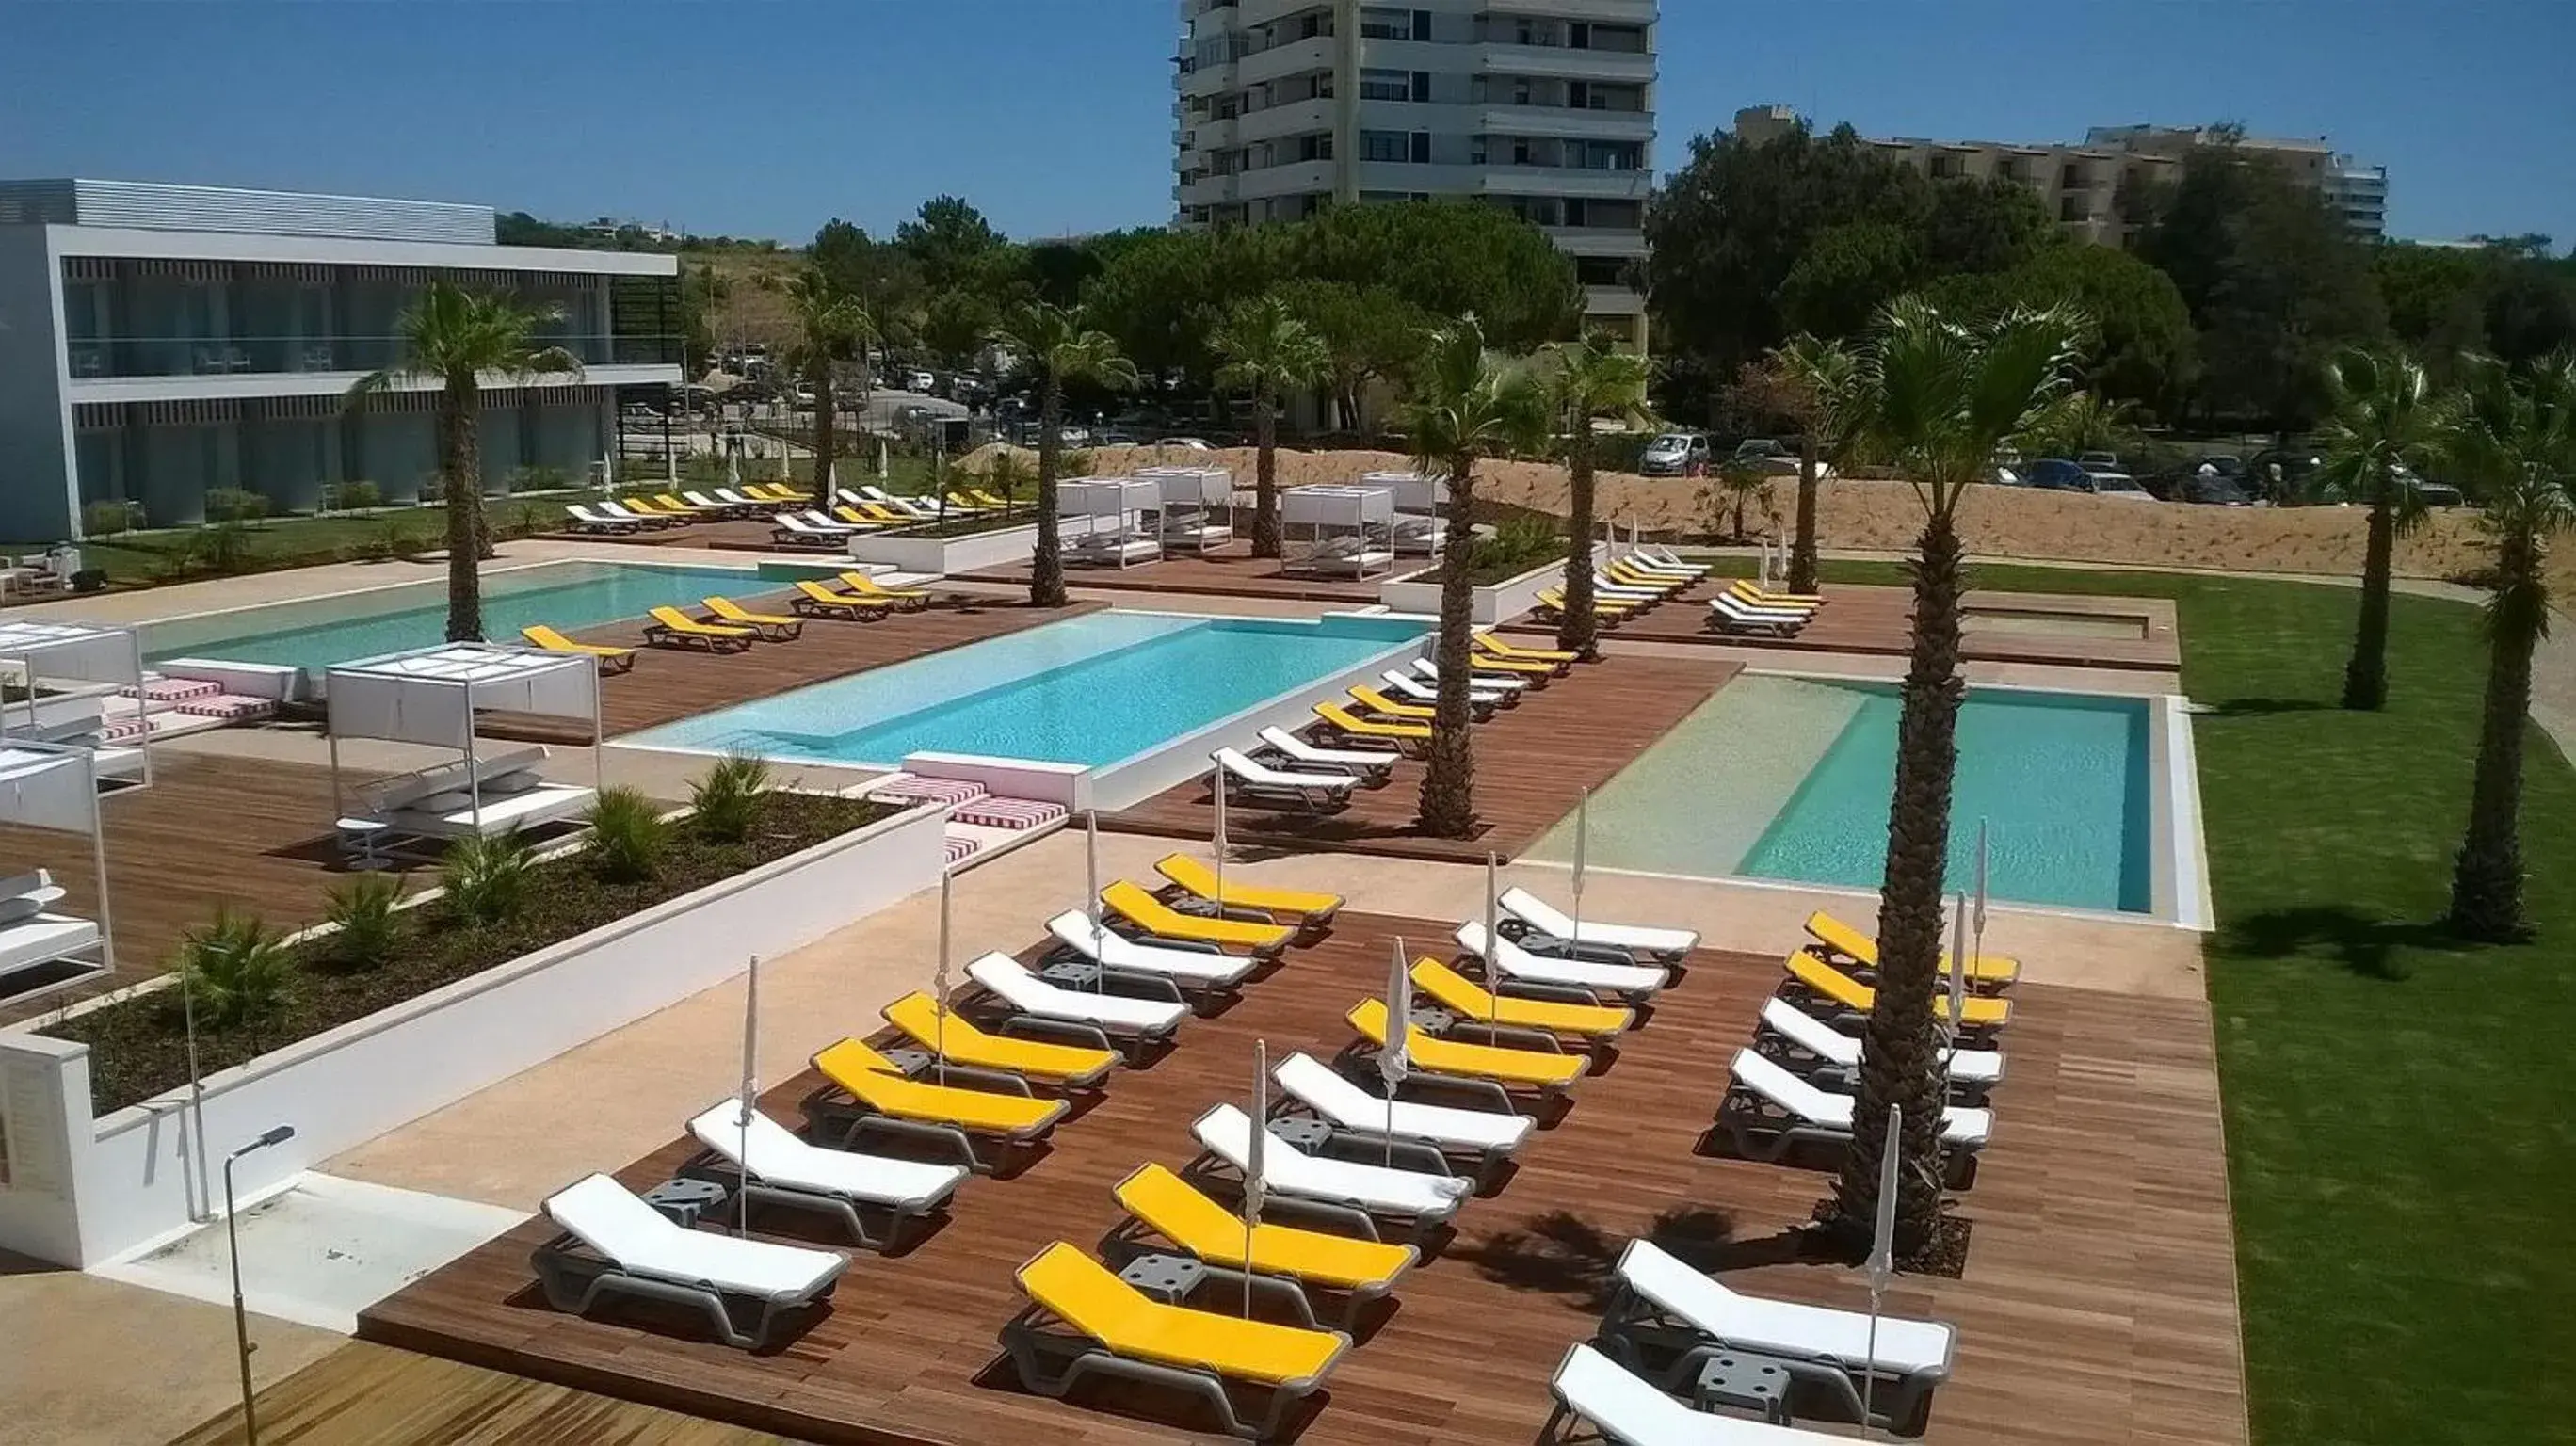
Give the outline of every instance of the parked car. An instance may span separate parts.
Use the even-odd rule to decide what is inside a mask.
[[[2180,479],[2174,500],[2192,504],[2226,506],[2254,506],[2257,500],[2234,480],[2222,474],[2191,474]]]
[[[2135,478],[2126,472],[2105,469],[2091,472],[2095,494],[2107,499],[2153,503],[2160,500]]]
[[[1171,436],[1156,439],[1153,445],[1158,448],[1170,448],[1194,451],[1214,451],[1212,444],[1203,438],[1191,436]]]
[[[2103,450],[2081,452],[2075,460],[2079,466],[2090,472],[2119,472],[2124,470],[2119,457],[2115,452]]]
[[[2040,489],[2090,493],[2096,490],[2095,477],[2074,461],[2063,458],[2046,458],[2027,464],[2020,473],[2024,485]]]
[[[1672,432],[1658,436],[1647,444],[1640,456],[1640,473],[1646,476],[1682,476],[1705,470],[1712,459],[1712,446],[1706,434],[1698,432]]]
[[[2456,486],[2427,479],[2416,473],[2410,468],[2401,465],[2394,469],[2395,478],[2411,489],[2417,501],[2424,507],[2450,508],[2464,506],[2466,501],[2464,493]]]
[[[904,378],[903,389],[924,394],[932,394],[936,387],[936,378],[930,371],[916,369],[909,372]]]

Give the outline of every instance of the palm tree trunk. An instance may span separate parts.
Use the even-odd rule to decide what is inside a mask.
[[[2370,511],[2360,607],[2351,655],[2346,669],[2341,706],[2347,709],[2375,710],[2385,706],[2387,688],[2386,660],[2395,518],[2387,480],[2383,479]]]
[[[1276,409],[1267,387],[1255,389],[1253,398],[1256,447],[1256,503],[1252,536],[1252,555],[1257,558],[1278,558],[1282,556],[1282,533],[1276,475]]]
[[[448,641],[479,641],[482,637],[479,588],[479,564],[483,534],[477,428],[479,398],[476,377],[470,371],[449,377],[442,391],[437,412],[439,466],[443,478],[447,512],[446,541],[449,593],[447,636]]]
[[[1058,469],[1060,464],[1062,393],[1060,381],[1051,367],[1042,372],[1036,494],[1037,532],[1032,569],[1030,599],[1032,606],[1063,607],[1069,601],[1065,583],[1057,501]]]
[[[1448,482],[1451,510],[1442,553],[1442,593],[1436,663],[1439,674],[1427,766],[1419,797],[1418,823],[1425,835],[1465,839],[1474,829],[1473,764],[1470,736],[1469,683],[1471,671],[1473,456],[1452,457]]]
[[[1938,1063],[1941,1028],[1935,1017],[1958,715],[1966,691],[1959,673],[1962,552],[1951,515],[1942,507],[1926,523],[1913,564],[1914,622],[1909,672],[1904,683],[1889,839],[1877,933],[1881,964],[1861,1062],[1854,1137],[1828,1215],[1828,1226],[1849,1239],[1866,1241],[1874,1226],[1887,1108],[1893,1103],[1903,1110],[1895,1253],[1901,1260],[1924,1249],[1938,1220],[1941,1200],[1939,1142],[1944,1090]]]
[[[818,369],[815,379],[816,410],[815,415],[813,493],[817,507],[827,512],[836,500],[833,495],[832,474],[837,452],[836,407],[831,364],[827,359]]]
[[[1818,586],[1816,516],[1819,482],[1817,453],[1811,441],[1802,447],[1796,503],[1795,533],[1789,560],[1786,590],[1794,594],[1814,594]]]
[[[1598,642],[1595,578],[1592,565],[1592,541],[1596,495],[1595,466],[1588,440],[1579,436],[1569,455],[1570,530],[1565,566],[1564,607],[1556,646],[1588,660],[1597,656]]]
[[[2449,914],[2453,929],[2467,937],[2488,942],[2509,942],[2529,937],[2529,923],[2523,907],[2524,866],[2519,847],[2518,825],[2525,733],[2532,686],[2532,659],[2547,616],[2539,582],[2540,548],[2529,536],[2507,536],[2499,549],[2497,591],[2490,618],[2490,662],[2468,824],[2456,863]]]

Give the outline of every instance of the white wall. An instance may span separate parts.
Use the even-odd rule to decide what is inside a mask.
[[[890,567],[913,573],[947,575],[1025,561],[1033,555],[1037,530],[1035,522],[998,531],[941,539],[859,534],[848,542],[849,555],[856,561]]]

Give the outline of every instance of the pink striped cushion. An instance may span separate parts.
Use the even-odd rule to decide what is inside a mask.
[[[194,715],[231,720],[267,716],[275,711],[275,700],[248,696],[219,693],[189,700],[178,704],[178,711]]]
[[[1027,830],[1064,818],[1068,809],[1059,804],[999,797],[988,797],[960,807],[953,816],[959,822],[1013,830]]]
[[[981,845],[974,839],[951,835],[944,840],[946,865],[953,866],[976,853]]]
[[[146,679],[140,689],[127,688],[118,690],[125,696],[138,696],[151,701],[175,702],[220,694],[223,690],[219,683],[203,679],[153,677]]]
[[[954,804],[963,804],[985,797],[987,792],[981,785],[969,781],[909,776],[890,780],[872,790],[871,797],[919,802],[933,801]]]
[[[148,733],[150,725],[146,719],[135,717],[126,717],[104,724],[98,733],[102,742],[114,744],[140,739]]]

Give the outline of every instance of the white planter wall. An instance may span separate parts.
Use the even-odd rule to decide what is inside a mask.
[[[941,879],[946,807],[925,805],[211,1076],[204,1088],[205,1156],[219,1169],[223,1155],[276,1124],[294,1126],[293,1140],[246,1157],[236,1169],[237,1189],[250,1195],[491,1084],[743,972],[749,957],[784,955]],[[184,1088],[93,1122],[87,1047],[18,1032],[0,1035],[0,1111],[8,1132],[9,1180],[0,1187],[0,1246],[68,1266],[87,1267],[158,1244],[205,1214]]]
[[[906,572],[948,575],[1010,564],[1033,557],[1038,526],[1033,522],[992,532],[949,538],[921,538],[862,534],[853,537],[848,544],[849,554],[856,561],[887,566]]]
[[[1471,622],[1478,626],[1493,626],[1536,607],[1538,594],[1562,585],[1564,565],[1560,560],[1495,585],[1475,587],[1472,591]],[[1441,587],[1436,581],[1414,581],[1410,577],[1390,579],[1380,584],[1380,603],[1397,612],[1435,617],[1439,616]],[[1607,564],[1608,544],[1594,544],[1593,555],[1596,568]]]

